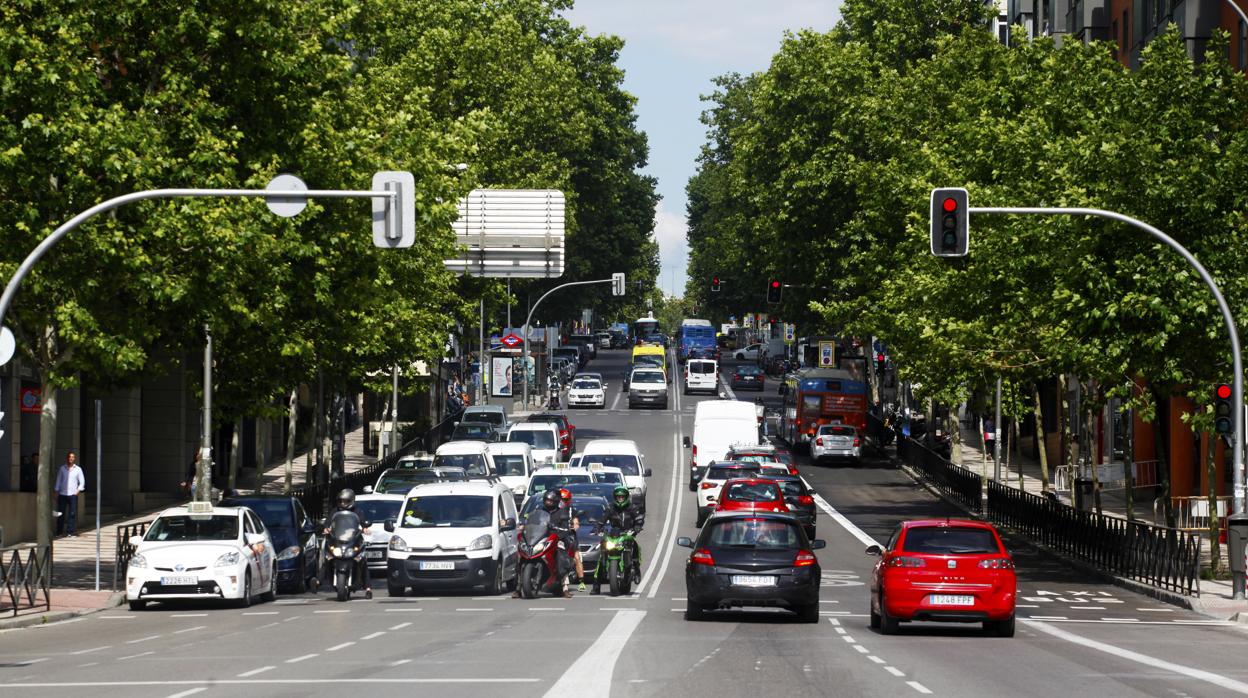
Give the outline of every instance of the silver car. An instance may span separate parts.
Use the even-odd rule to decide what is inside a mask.
[[[814,463],[821,464],[830,461],[837,461],[848,462],[855,465],[859,463],[861,458],[861,436],[856,427],[840,424],[826,424],[820,426],[810,443],[811,458]]]

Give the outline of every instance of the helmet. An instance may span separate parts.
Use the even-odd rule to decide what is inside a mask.
[[[542,503],[543,508],[549,512],[552,512],[559,507],[560,498],[559,491],[551,489],[546,491],[543,496]]]
[[[616,509],[624,509],[628,507],[631,499],[629,489],[621,485],[617,485],[613,491],[613,499]]]
[[[559,488],[558,492],[560,499],[565,503],[570,502],[572,497],[571,492],[565,488]]]
[[[353,490],[349,488],[345,488],[340,491],[337,498],[339,507],[341,509],[347,509],[352,507],[355,502],[355,494]]]

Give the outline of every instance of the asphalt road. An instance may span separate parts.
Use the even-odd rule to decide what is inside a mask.
[[[90,695],[135,697],[292,695],[411,695],[415,691],[436,691],[438,695],[580,696],[897,695],[1046,696],[1221,696],[1248,692],[1248,671],[1234,659],[1248,636],[1237,626],[1208,619],[1105,584],[1015,545],[1020,578],[1019,629],[1015,639],[986,637],[974,626],[931,624],[903,625],[901,635],[883,636],[868,628],[866,582],[874,559],[862,552],[871,539],[884,540],[899,519],[959,515],[883,461],[870,461],[858,468],[803,467],[803,474],[823,498],[817,534],[829,544],[818,554],[824,575],[822,623],[801,625],[783,611],[716,612],[705,622],[683,620],[685,550],[673,546],[676,536],[696,534],[681,437],[691,432],[694,404],[714,396],[690,397],[673,392],[669,410],[631,410],[617,396],[626,354],[606,351],[591,366],[611,381],[606,410],[570,410],[581,443],[596,437],[627,437],[638,441],[654,474],[649,485],[642,586],[630,597],[591,596],[530,601],[475,595],[357,599],[341,605],[324,593],[281,598],[241,610],[208,604],[155,605],[143,612],[115,610],[47,626],[0,632],[0,693],[6,696]],[[764,398],[774,403],[775,385],[770,384]]]

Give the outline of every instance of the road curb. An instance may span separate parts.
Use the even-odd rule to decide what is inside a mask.
[[[918,484],[945,502],[963,511],[971,518],[989,522],[1001,529],[1008,531],[1013,539],[1034,550],[1066,564],[1080,571],[1097,577],[1114,585],[1168,604],[1196,612],[1207,617],[1225,620],[1208,612],[1197,597],[1192,597],[1143,584],[1131,579],[1118,576],[1078,559],[1070,557],[1043,544],[1039,543],[1008,527],[992,522],[981,514],[972,511],[958,501],[947,496],[925,481],[919,473],[906,464],[890,455],[889,460]]]
[[[0,618],[0,632],[10,630],[50,624],[115,608],[125,603],[126,597],[125,592],[113,592],[103,607],[91,608],[30,614],[7,618]]]

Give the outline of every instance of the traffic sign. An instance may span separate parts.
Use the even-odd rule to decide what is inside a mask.
[[[821,341],[819,344],[819,367],[835,367],[836,363],[835,358],[835,346],[834,342],[828,341]]]
[[[514,333],[510,333],[503,337],[500,341],[506,348],[515,348],[523,343],[523,338]]]
[[[11,360],[14,355],[16,346],[15,342],[15,338],[11,330],[6,326],[0,326],[0,365],[5,365]]]
[[[786,343],[791,343],[795,341],[795,325],[791,323],[785,323],[784,328],[784,337]]]
[[[416,237],[415,230],[414,178],[411,172],[401,171],[382,171],[374,174],[372,181],[372,191],[385,191],[395,193],[393,197],[372,199],[372,229],[374,246],[384,248],[405,248],[413,245]]]
[[[293,217],[302,212],[307,207],[307,197],[265,197],[266,204],[272,213],[282,217]],[[307,191],[307,186],[300,178],[292,174],[279,174],[270,181],[266,187],[267,191]]]

